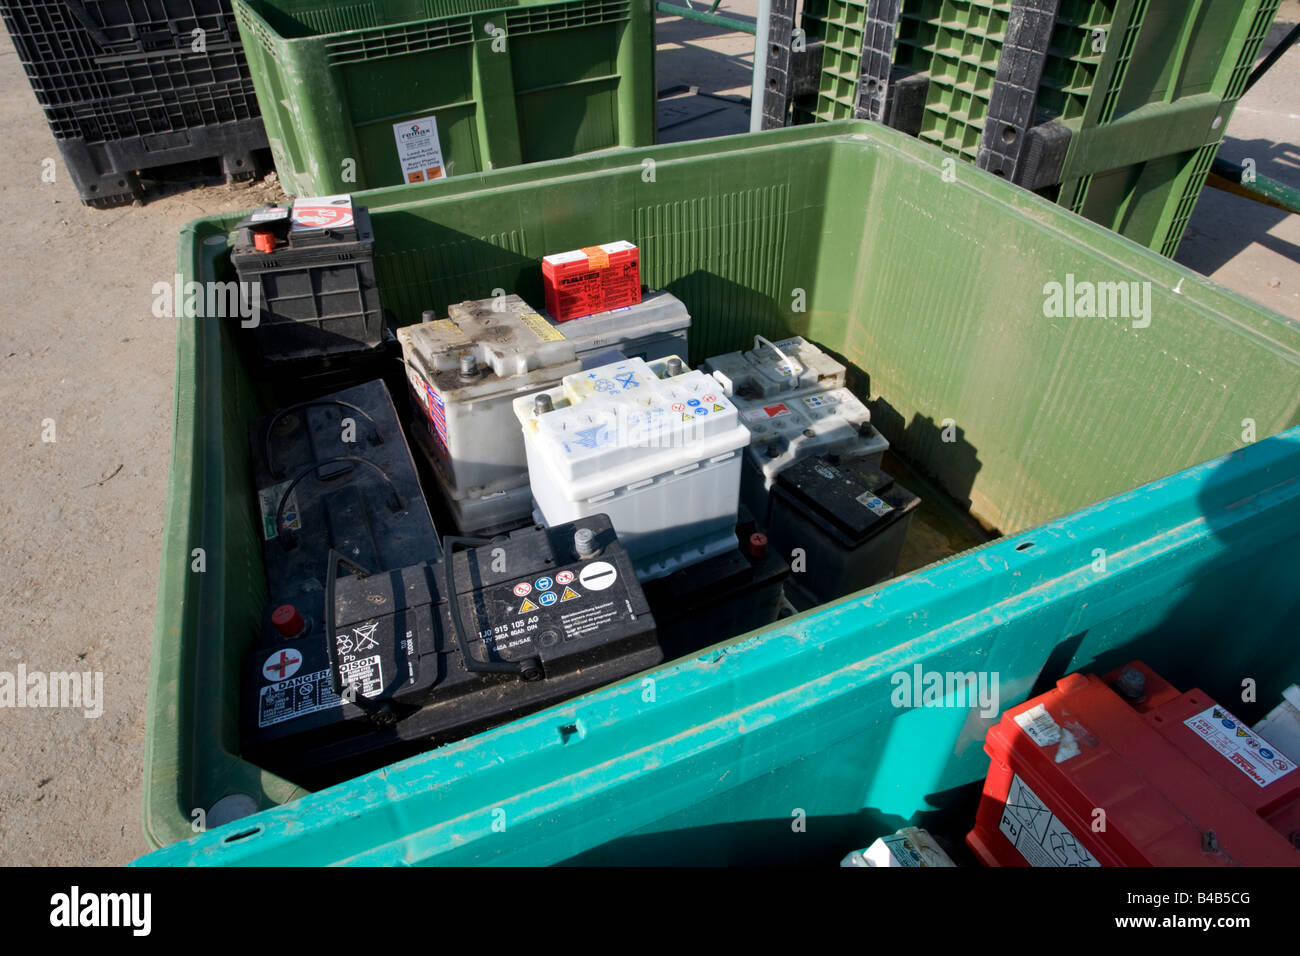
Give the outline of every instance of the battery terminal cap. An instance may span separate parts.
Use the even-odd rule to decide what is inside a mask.
[[[275,247],[275,237],[273,233],[269,231],[259,231],[253,233],[253,241],[254,247],[258,252],[265,253],[273,252]]]
[[[747,550],[750,557],[756,560],[760,560],[766,557],[768,550],[768,539],[766,535],[760,532],[755,532],[749,536],[747,544]]]
[[[279,605],[272,613],[271,621],[280,635],[286,639],[293,639],[301,635],[307,628],[306,621],[294,605],[290,604]]]

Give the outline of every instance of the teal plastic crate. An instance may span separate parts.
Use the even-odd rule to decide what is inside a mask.
[[[1061,0],[1042,57],[1042,79],[1029,92],[1034,106],[1032,124],[1060,123],[1070,135],[1068,151],[1046,194],[1062,205],[1170,257],[1175,253],[1256,56],[1277,12],[1280,0]],[[918,74],[928,78],[924,107],[914,134],[956,156],[975,163],[984,144],[1012,145],[1025,131],[1002,126],[990,116],[990,102],[1000,81],[1017,90],[1018,68],[1005,71],[1002,57],[1013,0],[901,0],[892,61],[896,76]],[[820,121],[852,117],[858,88],[863,30],[872,0],[827,0],[826,9],[805,14],[805,29],[825,38],[821,87],[811,117]]]
[[[235,13],[279,175],[290,195],[325,195],[423,180],[428,171],[402,165],[394,127],[433,118],[442,154],[441,174],[452,176],[617,147],[650,145],[655,142],[654,20],[647,0],[397,0],[387,3],[343,3],[326,0],[234,0]]]
[[[987,767],[979,745],[990,720],[963,708],[893,709],[890,679],[901,668],[997,672],[1003,708],[1023,700],[1036,684],[1080,668],[1105,668],[1139,654],[1172,681],[1229,698],[1246,675],[1258,679],[1261,707],[1300,677],[1300,647],[1277,636],[1294,633],[1300,507],[1300,327],[1118,236],[972,167],[945,183],[942,152],[894,130],[848,121],[569,160],[357,195],[373,216],[380,292],[400,323],[498,287],[538,296],[540,256],[614,235],[638,243],[645,282],[673,292],[692,309],[692,359],[747,346],[754,336],[802,335],[835,352],[850,366],[893,448],[982,520],[1011,536],[545,711],[311,796],[239,756],[240,659],[254,638],[265,595],[246,444],[247,424],[267,411],[265,391],[238,357],[239,323],[182,317],[178,342],[177,413],[154,646],[144,790],[146,831],[156,846],[190,839],[195,812],[240,795],[268,811],[168,848],[149,862],[555,862],[571,859],[735,862],[750,859],[834,860],[901,822],[943,818],[960,830],[968,792]],[[1151,283],[1148,316],[1069,319],[1044,315],[1045,289],[1068,280]],[[241,214],[197,220],[181,233],[179,270],[187,281],[231,278],[226,238]],[[805,810],[814,839],[790,840],[791,812]],[[206,548],[206,572],[192,571],[193,548]]]

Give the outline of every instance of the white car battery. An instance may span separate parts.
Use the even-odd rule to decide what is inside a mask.
[[[449,318],[407,326],[398,330],[415,408],[414,438],[432,465],[459,533],[480,532],[528,519],[531,509],[525,452],[511,405],[517,395],[556,385],[564,376],[581,369],[573,344],[518,296],[512,295],[450,306]]]
[[[641,580],[650,580],[735,548],[740,472],[740,453],[749,442],[749,431],[739,422],[737,409],[709,375],[689,370],[678,357],[649,362],[636,358],[566,376],[560,387],[515,399],[514,409],[522,428],[533,496],[541,522],[551,526],[601,512],[608,515]]]
[[[756,335],[754,349],[711,357],[703,365],[740,410],[741,421],[751,430],[752,438],[746,454],[742,480],[742,501],[764,526],[770,515],[770,492],[780,472],[797,462],[813,455],[834,454],[846,458],[864,458],[877,469],[889,442],[871,425],[869,409],[845,385],[845,367],[807,340],[797,336],[773,343]]]
[[[664,291],[646,292],[637,304],[560,322],[548,318],[549,322],[573,343],[579,360],[586,365],[590,357],[609,349],[616,349],[627,357],[638,357],[648,361],[675,355],[684,356],[688,354],[688,334],[691,318],[684,304],[672,294]]]

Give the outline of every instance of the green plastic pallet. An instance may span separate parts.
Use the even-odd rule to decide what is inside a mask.
[[[1024,699],[1041,675],[1116,663],[1138,653],[1170,680],[1227,695],[1253,674],[1263,703],[1300,677],[1296,643],[1274,639],[1296,620],[1300,516],[1300,430],[1264,441],[1300,424],[1300,325],[973,166],[944,181],[942,151],[878,124],[847,121],[565,160],[356,195],[372,214],[380,292],[399,323],[503,287],[540,302],[540,256],[617,236],[639,244],[644,281],[679,296],[692,312],[692,360],[747,346],[755,336],[805,335],[843,358],[893,449],[1007,538],[491,731],[311,796],[239,755],[240,660],[255,637],[266,593],[246,437],[249,423],[269,410],[267,390],[240,359],[238,322],[179,318],[175,424],[153,652],[144,789],[146,833],[156,846],[192,838],[195,813],[238,794],[273,812],[235,822],[167,852],[160,862],[554,862],[588,851],[631,860],[670,850],[712,862],[832,852],[865,845],[862,832],[953,804],[949,790],[976,782],[987,767],[979,742],[988,723],[961,709],[904,711],[889,707],[889,674],[902,667],[1000,670],[1004,707]],[[1070,318],[1045,316],[1045,289],[1071,280],[1150,284],[1150,317]],[[230,280],[228,237],[242,212],[198,220],[181,231],[178,270],[186,281]],[[787,840],[795,807],[830,825],[804,844]],[[202,547],[207,570],[194,572],[193,549]],[[504,833],[492,827],[496,807],[507,814]]]
[[[1036,123],[1061,122],[1071,133],[1069,149],[1059,176],[1047,194],[1068,208],[1169,256],[1175,253],[1254,60],[1276,14],[1280,0],[1061,0],[1036,95]],[[927,75],[929,84],[918,136],[957,157],[976,162],[984,135],[1012,5],[1011,0],[902,0],[892,61],[896,70]],[[827,0],[826,8],[803,18],[807,32],[825,38],[821,86],[811,118],[823,121],[853,116],[868,0]]]
[[[235,0],[234,8],[279,176],[290,195],[324,195],[405,183],[393,125],[434,117],[447,175],[452,176],[617,147],[649,145],[655,141],[654,22],[647,0],[403,0],[351,3],[322,0]]]

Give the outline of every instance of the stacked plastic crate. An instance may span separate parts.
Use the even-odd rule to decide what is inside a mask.
[[[104,208],[130,202],[141,194],[137,171],[218,157],[228,178],[242,178],[254,172],[253,152],[268,146],[229,0],[0,0],[0,12],[79,194],[88,205]]]
[[[1278,9],[1279,0],[1220,0],[1214,3],[1189,3],[1184,0],[827,0],[802,16],[806,34],[823,41],[821,84],[815,101],[796,105],[796,118],[824,121],[854,116],[884,122],[1028,188],[1038,190],[1068,208],[1169,256],[1176,251],[1249,72]]]

